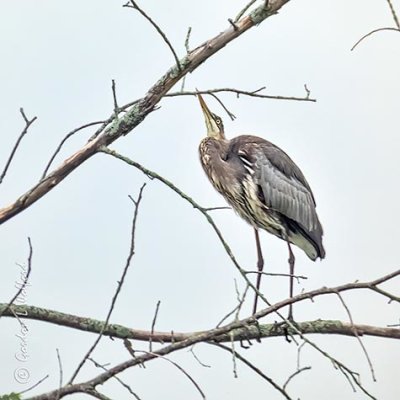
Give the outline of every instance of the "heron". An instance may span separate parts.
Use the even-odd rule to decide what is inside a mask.
[[[200,161],[207,176],[214,187],[226,200],[237,214],[250,224],[255,231],[258,259],[258,271],[256,289],[259,290],[264,261],[262,255],[258,230],[262,229],[287,242],[289,254],[290,297],[293,297],[293,282],[295,258],[291,247],[291,243],[302,250],[313,261],[326,257],[322,241],[323,229],[316,211],[316,202],[309,184],[298,166],[281,148],[260,137],[249,135],[241,135],[230,139],[226,138],[222,119],[209,109],[202,96],[197,94],[205,120],[207,135],[200,143],[199,148]],[[252,313],[257,311],[257,292]],[[292,309],[290,305],[289,310],[289,318],[293,320]]]

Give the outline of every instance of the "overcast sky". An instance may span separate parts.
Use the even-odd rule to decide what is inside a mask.
[[[296,248],[296,272],[309,278],[295,288],[297,292],[359,280],[370,280],[399,268],[400,211],[399,154],[400,35],[396,32],[379,32],[350,51],[355,42],[372,29],[395,25],[386,1],[290,1],[278,14],[240,37],[186,78],[186,89],[230,87],[251,91],[265,85],[268,95],[305,96],[304,83],[317,103],[255,99],[225,94],[220,97],[237,118],[233,123],[213,98],[206,99],[211,109],[223,117],[227,136],[254,134],[270,140],[286,151],[299,165],[313,188],[325,234],[326,260],[314,263]],[[156,303],[161,301],[156,330],[183,332],[212,328],[236,304],[235,277],[243,290],[244,285],[205,218],[169,189],[117,160],[98,154],[27,210],[0,227],[0,247],[2,274],[0,281],[1,302],[7,302],[15,292],[15,284],[28,254],[27,235],[33,240],[33,270],[26,303],[73,314],[104,319],[128,252],[133,208],[127,194],[136,196],[143,182],[147,182],[139,215],[135,259],[111,320],[138,329],[150,329]],[[0,207],[5,206],[37,182],[52,152],[67,132],[86,123],[107,118],[112,112],[111,80],[115,78],[120,105],[138,98],[174,63],[173,56],[152,27],[136,11],[122,7],[123,2],[102,0],[72,1],[19,0],[0,3],[0,130],[1,134],[0,165],[4,164],[24,123],[18,111],[23,106],[28,117],[38,117],[22,144],[0,191]],[[198,144],[205,134],[204,119],[195,97],[164,98],[160,109],[112,147],[166,177],[204,206],[224,206],[224,201],[212,188],[198,163]],[[190,46],[195,47],[228,27],[227,19],[235,16],[245,1],[148,1],[141,5],[159,23],[181,56],[185,54],[184,42],[188,26],[192,27]],[[57,388],[59,379],[56,347],[60,350],[66,380],[96,337],[86,333],[33,321],[27,321],[30,385],[49,373],[50,377],[31,394]],[[392,340],[364,338],[379,381],[373,384],[361,346],[353,338],[312,336],[314,341],[362,375],[362,382],[378,399],[393,400],[400,398],[399,371],[400,345]],[[233,379],[231,357],[201,344],[195,348],[199,357],[213,368],[202,368],[186,350],[172,357],[192,373],[210,399],[279,398],[279,394],[243,365],[238,366],[239,379]],[[362,399],[330,362],[308,347],[302,351],[301,366],[314,366],[291,383],[289,392],[300,399]],[[122,374],[143,399],[192,399],[199,395],[178,370],[160,360]],[[244,354],[280,384],[296,369],[296,347],[279,337],[255,344]],[[215,219],[242,266],[255,269],[256,258],[253,230],[230,210],[214,211]],[[19,347],[19,323],[4,317],[0,321],[0,392],[20,391],[28,386],[15,382],[14,371],[22,365],[14,356]],[[399,322],[400,308],[375,295],[360,293],[344,296],[357,323],[385,326]],[[348,314],[335,296],[294,308],[296,319],[348,319]],[[287,249],[285,243],[270,235],[261,234],[267,271],[287,273]],[[104,338],[93,358],[102,363],[122,362],[129,357],[121,343]],[[271,302],[286,298],[289,286],[284,278],[268,278],[262,288]],[[93,130],[85,130],[68,142],[54,164],[58,164],[86,142]],[[103,386],[102,391],[114,398],[127,398],[126,390],[114,382]],[[99,371],[88,364],[77,381],[93,377]],[[393,2],[400,15],[400,1]]]

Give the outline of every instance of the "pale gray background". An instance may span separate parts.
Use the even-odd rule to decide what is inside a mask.
[[[208,99],[211,108],[224,118],[228,137],[244,132],[258,134],[284,148],[301,167],[314,190],[325,231],[326,260],[314,264],[296,249],[297,272],[310,278],[296,287],[296,291],[379,277],[399,267],[399,152],[400,36],[393,32],[376,33],[352,53],[349,48],[364,34],[374,28],[394,25],[386,1],[304,1],[292,1],[274,17],[237,39],[187,78],[187,89],[232,86],[249,91],[265,85],[270,94],[303,96],[305,82],[318,100],[316,104],[221,96],[238,119],[231,123],[214,100]],[[4,184],[0,188],[0,200],[3,207],[37,182],[52,151],[68,131],[84,123],[108,117],[112,110],[111,79],[116,79],[120,104],[139,98],[173,63],[173,58],[152,27],[138,14],[116,1],[2,1],[0,3],[0,126],[1,138],[0,157],[2,166],[23,125],[18,109],[23,106],[28,116],[39,116],[23,143]],[[116,160],[99,154],[81,167],[34,206],[0,227],[1,279],[1,301],[6,302],[13,296],[20,269],[15,264],[26,260],[28,234],[34,243],[34,263],[27,303],[85,316],[104,318],[127,254],[133,207],[126,195],[136,195],[146,177]],[[234,277],[241,280],[207,222],[194,209],[161,184],[153,181],[146,186],[138,223],[136,256],[111,321],[142,329],[149,329],[157,300],[162,302],[157,324],[159,330],[189,331],[211,328],[235,305]],[[206,130],[196,98],[186,97],[162,100],[160,110],[150,115],[134,132],[114,145],[118,150],[168,178],[204,206],[225,205],[204,176],[198,161],[197,147]],[[191,46],[195,46],[228,27],[227,18],[235,16],[244,1],[151,1],[141,3],[167,34],[181,56],[185,52],[183,44],[188,26],[192,26]],[[58,387],[57,347],[60,351],[66,380],[93,341],[94,335],[28,320],[28,341],[30,384],[50,373],[50,378],[31,394]],[[196,347],[199,357],[213,368],[201,368],[186,350],[174,356],[198,381],[210,399],[241,399],[253,396],[278,399],[280,395],[246,367],[239,364],[239,379],[233,379],[231,356],[201,344]],[[400,398],[399,372],[400,346],[396,341],[364,338],[376,370],[378,382],[373,384],[361,348],[353,338],[313,336],[314,341],[362,374],[362,381],[379,399],[392,400]],[[303,399],[362,399],[363,395],[353,393],[345,378],[315,351],[305,347],[300,364],[314,367],[292,382],[288,392]],[[198,399],[199,395],[181,373],[161,359],[122,374],[143,399]],[[282,338],[266,340],[243,353],[280,384],[296,369],[296,348]],[[241,264],[251,269],[256,263],[252,229],[230,211],[219,211],[213,214]],[[355,322],[382,325],[399,322],[400,310],[376,295],[360,293],[344,296],[351,308]],[[25,389],[14,381],[13,372],[20,365],[13,356],[18,349],[18,322],[3,317],[0,322],[1,393]],[[295,308],[298,320],[325,318],[349,319],[338,299],[332,296]],[[263,233],[262,242],[268,271],[287,272],[287,251],[285,243]],[[94,357],[100,362],[116,363],[129,357],[120,342],[104,339]],[[287,296],[287,281],[281,277],[265,281],[263,289],[272,302]],[[85,143],[90,131],[80,133],[64,147],[57,164]],[[100,389],[115,398],[128,398],[129,394],[115,382]],[[99,371],[87,365],[77,381],[90,378]]]

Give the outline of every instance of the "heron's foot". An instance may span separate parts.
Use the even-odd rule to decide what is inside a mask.
[[[257,335],[256,340],[257,342],[261,342],[262,334],[261,327],[260,329],[260,324],[258,320],[255,320],[254,324],[255,324],[257,331]]]
[[[252,343],[250,339],[246,338],[247,339],[240,339],[240,347],[244,349],[249,349],[252,345]],[[246,344],[244,343],[245,341],[246,343]]]
[[[259,324],[259,322],[255,319],[254,319],[242,328],[246,331],[241,335],[242,337],[240,340],[240,344],[241,348],[248,349],[253,345],[252,341],[250,340],[254,339],[258,342],[261,342],[261,330]],[[252,331],[251,333],[251,328],[254,324],[257,330],[257,334],[255,338],[254,336],[255,336]]]
[[[259,321],[257,319],[253,318],[254,319],[250,322],[249,323],[250,326],[254,326],[257,331],[257,335],[254,338],[257,342],[261,342],[262,335],[262,331],[261,330]],[[249,327],[246,327],[246,329],[249,329]],[[253,334],[252,336],[254,336]]]
[[[293,316],[287,316],[289,317],[285,320],[280,322],[275,322],[274,325],[275,332],[285,337],[285,339],[288,343],[292,343],[293,340],[291,330],[291,325],[293,325],[297,326],[297,323],[294,321]]]

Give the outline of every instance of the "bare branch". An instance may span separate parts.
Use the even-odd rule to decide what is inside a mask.
[[[398,17],[394,8],[391,0],[387,0],[387,2],[389,6],[392,16],[397,27],[400,31],[400,23]]]
[[[187,54],[191,53],[190,52],[189,44],[190,36],[192,28],[190,27],[189,26],[187,33],[184,44]]]
[[[7,173],[11,163],[22,140],[25,135],[27,134],[30,127],[37,118],[36,116],[29,120],[26,116],[24,112],[23,108],[20,108],[20,112],[23,118],[25,123],[25,127],[24,128],[17,139],[17,140],[10,154],[8,159],[0,176],[0,184],[2,183]]]
[[[192,28],[190,27],[189,26],[187,33],[184,44],[186,51],[187,56],[190,52],[189,44],[190,36]],[[185,75],[182,80],[181,88],[181,92],[183,92],[185,85],[186,79],[186,75]]]
[[[202,362],[198,357],[194,351],[194,346],[192,346],[189,351],[190,351],[193,356],[198,363],[203,367],[207,368],[211,368],[211,366]]]
[[[177,363],[166,357],[153,352],[149,352],[140,350],[135,351],[137,352],[144,353],[144,354],[153,355],[157,357],[167,361],[173,365],[187,377],[192,383],[200,394],[203,399],[206,399],[206,397],[199,385],[187,371]]]
[[[124,283],[127,273],[131,264],[132,259],[135,251],[135,235],[137,219],[139,208],[140,203],[142,198],[143,190],[145,186],[144,183],[140,189],[138,197],[136,201],[134,201],[135,207],[133,219],[132,223],[131,238],[130,248],[126,262],[120,279],[118,282],[116,290],[113,296],[109,310],[107,314],[106,319],[101,329],[97,338],[84,357],[73,374],[68,384],[71,385],[74,380],[83,366],[94,350],[100,341],[107,327],[117,299]]]
[[[284,384],[282,388],[284,389],[285,391],[287,386],[294,377],[307,370],[311,370],[311,366],[307,366],[299,369],[290,375]]]
[[[37,307],[24,305],[13,305],[13,312],[19,314],[20,318],[41,321],[67,327],[85,332],[100,333],[105,323],[95,319],[68,314]],[[317,320],[315,321],[296,322],[298,329],[304,334],[334,334],[348,336],[354,336],[354,331],[352,326],[348,323],[335,320]],[[236,341],[242,340],[283,336],[286,334],[283,324],[259,324],[257,328],[250,320],[244,319],[240,325],[245,328],[234,331]],[[109,324],[103,332],[103,336],[123,339],[125,338],[148,342],[151,335],[151,331],[138,330],[115,324]],[[385,338],[400,339],[400,328],[396,327],[381,327],[359,324],[355,324],[354,327],[360,336],[364,335]],[[152,336],[153,342],[162,343],[171,343],[181,341],[195,335],[204,333],[204,331],[183,333],[175,332],[154,332]],[[8,304],[2,303],[0,307],[4,317],[16,318],[11,310],[3,311]],[[214,338],[220,342],[228,342],[231,338],[224,335]],[[316,298],[319,294],[314,295]]]
[[[1,318],[3,314],[7,313],[10,308],[13,304],[16,299],[18,298],[25,288],[29,280],[32,268],[32,262],[33,250],[32,243],[30,237],[28,237],[28,241],[29,251],[28,260],[27,271],[28,272],[24,273],[24,277],[22,283],[15,294],[3,310],[0,309],[0,318]],[[12,309],[11,311],[14,316],[18,319],[19,317],[15,314],[19,314]]]
[[[365,39],[375,33],[382,31],[393,31],[400,32],[400,29],[396,28],[386,27],[382,28],[379,28],[371,31],[363,36],[355,43],[351,49],[352,52],[364,39]]]
[[[235,320],[236,320],[240,319],[238,317],[241,309],[246,297],[247,293],[248,293],[249,285],[246,285],[246,287],[244,291],[242,296],[241,297],[238,289],[236,279],[235,281],[235,289],[236,291],[238,304],[236,305],[234,309],[224,316],[216,326],[217,327],[221,326],[223,322],[227,320],[231,315],[235,314]]]
[[[157,318],[160,305],[160,300],[158,300],[156,307],[156,308],[153,319],[151,327],[151,331],[149,341],[149,351],[152,352],[152,337],[154,333],[154,330]]]
[[[114,108],[115,118],[119,119],[118,118],[118,114],[119,116],[120,109],[118,105],[117,99],[116,88],[115,80],[113,78],[112,81],[112,90],[113,98]]]
[[[37,387],[43,382],[50,377],[48,376],[50,375],[46,375],[34,384],[26,389],[18,393],[20,395],[29,392],[31,390],[32,390]]]
[[[61,150],[62,147],[68,139],[78,132],[89,127],[102,124],[102,126],[101,130],[103,130],[105,126],[105,124],[107,124],[112,121],[113,117],[106,121],[97,121],[85,124],[71,131],[63,138],[48,162],[43,173],[41,177],[42,181],[46,176],[51,165],[58,154]]]
[[[59,369],[59,390],[58,395],[56,399],[57,400],[60,398],[60,392],[63,385],[63,370],[62,363],[59,351],[60,350],[56,349],[58,363]]]
[[[171,43],[164,32],[161,29],[149,15],[142,9],[139,6],[134,0],[130,0],[131,5],[129,5],[129,2],[123,6],[126,7],[136,9],[142,16],[150,22],[150,23],[156,30],[163,39],[165,43],[166,43],[173,55],[178,69],[180,71],[182,70],[181,66],[180,61]]]
[[[246,12],[257,0],[251,0],[238,14],[235,18],[234,21],[235,22],[239,21],[240,19]]]
[[[354,328],[354,334],[361,347],[366,358],[369,366],[373,381],[376,382],[376,379],[374,370],[373,365],[370,358],[367,350],[357,331],[358,330]],[[343,298],[339,292],[336,293],[348,316],[351,325],[354,326],[354,323],[350,310],[346,304]]]
[[[83,392],[88,388],[92,388],[104,383],[121,372],[136,365],[142,365],[147,362],[160,356],[164,356],[172,352],[189,347],[196,343],[214,341],[227,335],[227,341],[231,341],[231,336],[230,332],[245,325],[249,329],[253,328],[248,324],[255,319],[251,317],[240,321],[234,322],[223,327],[209,330],[205,332],[193,333],[179,341],[177,335],[168,334],[171,340],[173,339],[172,343],[152,353],[148,353],[121,363],[90,380],[84,383],[64,386],[61,391],[61,397],[74,393]],[[310,326],[314,325],[314,329],[317,329],[319,334],[323,331],[326,321],[317,320],[309,323],[301,323],[297,324],[298,328],[305,334]],[[338,321],[329,321],[332,323],[330,333],[336,333],[347,326],[347,331],[349,336],[354,336],[353,327],[349,324],[342,323]],[[333,358],[326,353],[324,355],[338,368],[343,370],[346,373],[351,373],[354,379],[355,373]],[[29,400],[52,400],[58,391],[53,391],[45,394],[33,397]],[[284,336],[285,334],[282,324],[272,324],[272,329],[273,335],[280,330],[280,336]],[[400,338],[400,329],[388,328],[377,328],[371,327],[373,332],[376,328],[380,332],[389,330],[396,332],[397,338]],[[368,326],[358,325],[356,327],[363,333],[368,334]],[[354,382],[357,386],[361,387],[358,381]],[[309,340],[307,343],[315,347]],[[263,333],[261,326],[256,329],[261,329],[261,333]],[[149,333],[147,331],[147,340]],[[365,332],[361,331],[365,328]],[[235,338],[237,337],[235,332]],[[321,352],[323,351],[317,348]],[[366,394],[366,391],[362,389]]]
[[[207,94],[211,95],[217,93],[235,93],[238,97],[241,95],[257,98],[268,99],[280,100],[303,101],[316,102],[316,99],[310,98],[309,95],[310,92],[306,90],[306,96],[304,97],[285,96],[275,95],[269,95],[258,93],[266,88],[262,87],[253,91],[246,91],[238,89],[232,88],[218,88],[206,90],[184,91],[167,93],[164,97],[190,96],[195,96],[198,94]]]
[[[392,16],[397,28],[388,27],[380,28],[371,31],[362,37],[355,43],[351,49],[352,52],[364,39],[365,39],[375,33],[382,31],[395,31],[400,32],[400,23],[398,17],[394,8],[391,0],[386,0],[389,6]]]
[[[307,276],[299,275],[294,275],[282,273],[273,273],[258,271],[247,271],[244,273],[249,274],[259,274],[268,276],[285,277],[292,277],[298,280],[300,279],[304,279],[305,280],[309,278]]]
[[[117,381],[125,388],[129,391],[129,393],[133,395],[137,400],[141,400],[139,396],[133,391],[129,385],[128,385],[117,376],[112,377]],[[107,372],[109,370],[97,362],[93,359],[92,358],[88,358],[96,367],[102,369],[102,370]]]
[[[284,389],[279,386],[279,385],[275,383],[273,379],[266,375],[258,368],[245,358],[233,349],[219,343],[210,343],[212,344],[231,353],[238,359],[241,361],[255,372],[265,380],[284,396],[285,398],[289,400],[293,400]]]
[[[236,119],[236,116],[231,112],[228,109],[225,105],[219,98],[218,96],[213,93],[210,93],[210,95],[216,99],[222,107],[232,121]]]

